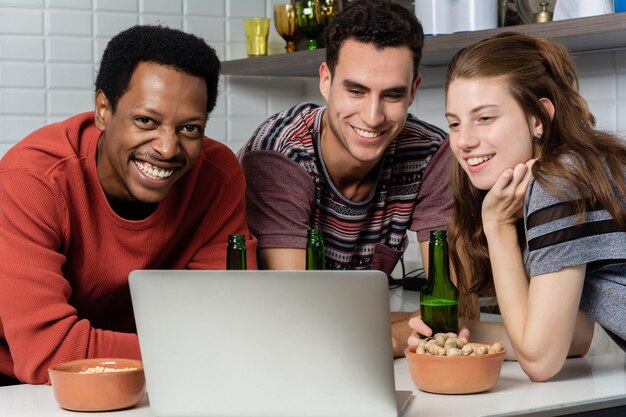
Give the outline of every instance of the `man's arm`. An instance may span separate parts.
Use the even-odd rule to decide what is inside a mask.
[[[263,269],[276,270],[304,270],[306,262],[306,249],[280,248],[268,248],[259,250]]]
[[[211,194],[209,198],[213,200],[208,211],[204,215],[204,219],[196,232],[197,236],[202,236],[206,241],[193,257],[187,266],[190,269],[225,269],[228,237],[231,234],[242,234],[246,237],[247,269],[257,269],[257,240],[251,234],[248,228],[246,219],[245,180],[243,173],[239,171],[239,174],[227,179],[218,187],[214,184],[218,179],[210,178],[211,184],[206,187],[206,192]]]
[[[70,302],[73,292],[72,283],[63,274],[63,267],[67,260],[61,248],[67,237],[67,208],[64,203],[64,199],[56,188],[39,175],[22,170],[16,171],[3,170],[0,174],[0,205],[2,212],[0,216],[0,319],[2,323],[0,336],[10,349],[10,359],[7,348],[0,351],[0,358],[3,366],[9,366],[21,382],[45,384],[49,379],[47,369],[52,364],[73,359],[98,356],[140,358],[137,334],[108,331],[92,327],[88,320],[79,316],[76,309]]]
[[[452,196],[450,190],[450,179],[451,175],[449,169],[452,158],[448,140],[446,139],[428,163],[425,169],[423,178],[411,224],[409,228],[416,232],[424,264],[428,263],[428,244],[430,231],[437,229],[447,229],[452,216]]]
[[[266,269],[305,269],[305,257],[306,237],[315,196],[315,188],[311,176],[296,162],[275,151],[274,150],[248,151],[240,159],[246,179],[246,189],[247,219],[251,232],[257,237],[261,268]]]

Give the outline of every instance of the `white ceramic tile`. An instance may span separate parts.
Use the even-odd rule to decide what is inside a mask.
[[[145,25],[157,25],[182,30],[183,26],[183,21],[181,17],[172,16],[164,15],[147,15],[143,14],[139,16],[140,24]]]
[[[94,39],[93,46],[94,44],[94,58],[97,65],[101,60],[102,56],[107,45],[111,38],[112,37],[99,38],[101,37]]]
[[[245,36],[244,24],[243,19],[229,19],[226,24],[227,41],[229,44],[238,42],[245,44],[246,39]]]
[[[620,132],[622,136],[626,137],[626,100],[617,103],[617,128],[618,132]]]
[[[291,96],[271,95],[268,99],[269,102],[267,116],[272,115],[290,108],[302,102],[302,97],[295,96]]]
[[[46,109],[46,94],[45,90],[19,89],[2,89],[0,92],[0,114],[5,115],[30,115],[41,116],[45,115]]]
[[[91,91],[84,90],[86,91],[48,91],[48,114],[55,116],[64,116],[68,117],[83,112],[93,110],[94,104],[94,93]]]
[[[228,147],[232,150],[235,155],[237,155],[244,145],[246,144],[247,140],[239,140],[235,141],[229,141],[226,143]]]
[[[226,59],[231,60],[247,58],[246,46],[245,43],[228,42],[226,45],[226,50],[227,52]]]
[[[46,26],[46,34],[51,35],[64,35],[87,36],[92,36],[92,17],[91,12],[70,10],[55,10],[47,10],[45,14]]]
[[[0,36],[0,59],[5,60],[36,61],[43,61],[45,56],[44,53],[44,44],[43,37],[23,36]]]
[[[223,19],[189,17],[185,19],[185,30],[190,33],[192,33],[202,38],[210,44],[213,42],[218,42],[225,43],[226,41],[225,23]]]
[[[221,78],[220,83],[218,89],[218,95],[216,103],[214,108],[210,115],[211,118],[216,117],[223,116],[227,116],[227,105],[226,107],[227,97],[226,90],[224,86],[223,78]]]
[[[615,52],[615,62],[616,70],[619,74],[620,73],[626,72],[626,50],[621,51]]]
[[[131,12],[138,12],[138,0],[94,0],[95,11],[108,11]]]
[[[621,71],[623,72],[618,72],[616,75],[616,100],[621,101],[622,101],[626,100],[626,71]]]
[[[304,80],[305,82],[305,92],[302,101],[305,101],[315,103],[319,105],[325,106],[326,102],[320,92],[319,87],[319,77],[312,77]]]
[[[52,63],[47,65],[47,84],[49,89],[61,89],[65,88],[70,89],[85,89],[90,90],[93,88],[94,82],[93,65],[85,64],[60,64]]]
[[[228,98],[227,105],[229,116],[233,117],[240,116],[267,116],[267,94],[256,94],[250,92],[246,94],[237,94],[231,93]]]
[[[616,76],[617,88],[616,95],[616,99],[620,102],[626,101],[626,51],[620,51],[615,53]]]
[[[222,61],[226,60],[226,45],[224,44],[210,43],[210,44],[214,49],[220,61]]]
[[[112,37],[125,29],[127,29],[139,23],[138,17],[136,14],[126,13],[98,13],[95,17],[95,28],[94,32],[96,36]]]
[[[15,87],[38,88],[44,88],[45,84],[44,67],[43,63],[30,63],[6,62],[0,64],[0,87]]]
[[[46,0],[46,6],[50,8],[55,8],[76,9],[82,9],[91,10],[92,6],[92,0]]]
[[[73,114],[69,115],[49,116],[46,119],[46,124],[51,124],[60,122],[64,121],[69,118],[74,116],[76,115]]]
[[[439,112],[443,115],[445,112],[445,100],[444,93],[442,88],[418,88],[414,102],[417,112]]]
[[[267,93],[266,82],[267,84],[268,77],[257,77],[235,76],[229,76],[228,81],[228,95],[239,95],[244,96],[249,93],[258,95]]]
[[[211,138],[226,144],[227,136],[227,117],[217,117],[211,116],[207,124],[205,131],[205,135]]]
[[[617,129],[617,103],[614,101],[587,101],[592,114],[596,117],[596,127],[602,129],[613,130],[613,131]]]
[[[293,77],[268,77],[262,81],[269,95],[274,96],[297,97],[302,98],[305,93],[305,85],[306,79]]]
[[[412,112],[416,117],[441,129],[446,133],[449,131],[447,121],[444,116],[444,112]]]
[[[420,248],[419,243],[418,245],[415,232],[409,230],[407,233],[407,237],[409,241],[409,245],[403,254],[405,263],[408,261],[419,262],[421,263]],[[409,270],[405,271],[409,273]],[[406,264],[405,267],[406,269]]]
[[[419,69],[422,79],[420,86],[418,87],[418,91],[422,88],[438,88],[443,91],[445,80],[446,66],[436,67],[424,67],[420,66]]]
[[[265,0],[227,0],[227,17],[255,17],[257,16],[266,17],[266,5]]]
[[[226,12],[225,11],[225,0],[213,0],[209,1],[205,0],[184,0],[184,11],[185,15],[194,16],[209,16],[224,17]]]
[[[580,83],[580,94],[587,100],[616,100],[617,79],[615,73],[611,71],[611,73],[602,74],[598,73],[582,75],[579,79]]]
[[[44,3],[44,0],[0,0],[0,6],[19,7],[43,7]]]
[[[240,117],[230,116],[228,119],[228,133],[229,131],[228,143],[232,143],[237,141],[242,142],[248,140],[257,128],[266,118],[265,116],[247,117]]]
[[[180,16],[183,10],[182,0],[139,0],[139,9],[140,13],[155,14],[172,14]]]
[[[590,53],[582,54],[575,56],[574,61],[580,76],[584,76],[592,74],[609,74],[614,72],[615,69],[614,52],[594,52]]]
[[[0,14],[0,36],[5,34],[9,35],[13,34],[26,35],[39,35],[43,34],[44,23],[43,12],[42,10],[29,10],[23,9],[19,10],[9,9],[4,9]]]
[[[13,116],[11,117],[3,117],[0,123],[0,141],[4,144],[15,144],[33,131],[45,125],[46,121],[45,117],[27,117],[29,116],[19,117]]]
[[[46,37],[46,54],[49,62],[93,62],[93,43],[91,37]]]

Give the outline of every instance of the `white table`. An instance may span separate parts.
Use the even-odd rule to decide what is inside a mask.
[[[470,395],[439,395],[418,391],[410,380],[406,359],[396,359],[395,364],[396,389],[413,391],[414,396],[403,414],[404,417],[515,416],[523,415],[542,416],[554,416],[581,413],[588,415],[596,410],[618,407],[623,409],[598,411],[590,415],[597,416],[626,415],[626,355],[602,331],[598,333],[586,358],[568,359],[563,369],[553,380],[543,383],[532,383],[516,362],[505,361],[497,385],[488,392]],[[50,386],[30,385],[20,385],[0,388],[0,417],[19,417],[96,416],[94,413],[79,413],[64,410],[58,407]],[[146,397],[139,405],[131,409],[114,412],[96,413],[98,417],[154,417]],[[393,310],[412,310],[417,304],[417,293],[393,291],[390,298]]]

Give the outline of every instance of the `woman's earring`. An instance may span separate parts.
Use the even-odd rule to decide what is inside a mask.
[[[542,134],[540,133],[538,133],[534,135],[534,139],[535,141],[539,141],[542,137]]]

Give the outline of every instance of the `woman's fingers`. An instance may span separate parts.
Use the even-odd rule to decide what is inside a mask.
[[[432,334],[432,329],[431,329],[422,321],[421,316],[418,316],[411,318],[408,323],[411,328],[418,333],[425,336],[431,336]]]
[[[419,335],[416,331],[413,331],[411,335],[409,337],[407,341],[407,344],[410,346],[414,346],[418,344],[420,339],[421,339]]]

